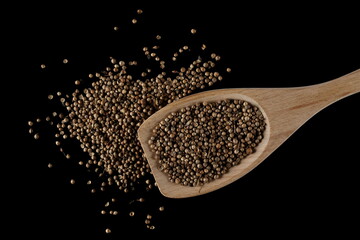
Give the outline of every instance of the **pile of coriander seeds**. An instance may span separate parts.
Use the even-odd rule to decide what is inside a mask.
[[[152,63],[151,67],[142,65],[142,61],[130,60],[121,60],[111,57],[108,66],[101,71],[86,73],[87,77],[74,80],[74,89],[69,92],[63,90],[48,94],[48,101],[58,104],[61,108],[51,112],[43,119],[37,118],[28,122],[29,132],[36,139],[43,139],[40,128],[40,124],[49,124],[55,131],[53,143],[66,158],[76,162],[94,175],[99,176],[96,181],[89,179],[86,183],[92,193],[104,192],[108,189],[115,190],[122,194],[135,197],[128,201],[128,211],[119,211],[116,207],[120,194],[105,201],[104,208],[99,211],[101,215],[125,215],[132,218],[143,217],[146,228],[152,230],[156,228],[156,212],[163,212],[166,207],[159,201],[155,209],[142,216],[136,212],[136,205],[147,203],[141,192],[152,190],[157,190],[155,181],[152,177],[149,166],[137,137],[137,131],[139,127],[149,116],[169,103],[188,95],[213,85],[224,79],[218,66],[221,57],[215,53],[209,52],[207,46],[203,44],[196,49],[190,44],[185,44],[177,48],[178,50],[168,56],[162,56],[157,52],[160,48],[159,40],[165,41],[165,37],[158,34],[155,37],[155,44],[142,47],[142,53],[148,61]],[[85,160],[66,150],[69,145],[73,148],[78,147],[86,156]],[[52,63],[44,62],[39,67],[40,71],[49,71]],[[132,19],[130,24],[139,24],[140,16],[144,12],[138,9],[136,18]],[[68,66],[72,64],[72,58],[63,58],[60,64]],[[189,36],[193,37],[198,31],[193,28],[188,30]],[[81,184],[76,178],[70,178],[69,184]],[[48,168],[57,168],[56,162],[48,162]],[[185,63],[181,62],[182,55],[191,60]],[[108,234],[113,233],[113,229],[107,228],[103,231]],[[118,33],[122,29],[116,26],[112,30]],[[230,72],[231,68],[225,68],[226,72]]]
[[[182,108],[178,111],[170,114],[155,127],[153,134],[149,141],[150,147],[158,161],[158,166],[161,171],[168,175],[168,179],[174,183],[192,187],[197,186],[201,186],[220,177],[228,172],[230,168],[239,164],[242,159],[255,152],[256,148],[263,138],[266,125],[265,119],[260,109],[246,101],[240,100],[232,100],[231,99],[214,102],[204,102]]]
[[[210,85],[222,79],[221,75],[217,72],[212,70],[215,66],[215,62],[210,60],[203,62],[200,58],[194,61],[187,67],[181,67],[174,78],[168,77],[164,71],[152,79],[133,79],[131,75],[127,74],[127,65],[122,61],[111,58],[113,66],[100,73],[95,74],[95,79],[90,88],[86,88],[82,91],[77,90],[73,92],[70,101],[64,103],[69,114],[62,119],[59,129],[60,134],[69,131],[69,137],[78,139],[82,150],[90,155],[88,166],[92,165],[101,166],[110,178],[109,183],[118,185],[119,189],[127,192],[130,183],[134,183],[147,173],[150,169],[140,144],[137,138],[137,131],[142,122],[159,109],[175,100],[187,95],[196,89]]]

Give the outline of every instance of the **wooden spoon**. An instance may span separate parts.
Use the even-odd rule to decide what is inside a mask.
[[[213,191],[232,183],[252,170],[264,160],[309,119],[321,110],[333,103],[341,99],[356,93],[360,92],[360,69],[334,80],[323,83],[310,86],[289,88],[255,88],[223,89],[207,91],[188,96],[169,104],[161,109],[144,121],[138,130],[138,137],[158,186],[162,194],[167,197],[174,198],[182,198],[200,195]],[[267,126],[264,133],[264,137],[260,144],[256,147],[256,152],[243,159],[239,165],[230,168],[229,172],[225,174],[220,178],[201,186],[191,187],[173,183],[169,181],[167,175],[158,169],[158,163],[154,158],[154,154],[149,147],[148,140],[152,135],[152,131],[157,124],[171,113],[179,110],[184,107],[193,105],[199,102],[224,100],[227,99],[240,99],[245,100],[254,105],[259,107],[266,119]]]

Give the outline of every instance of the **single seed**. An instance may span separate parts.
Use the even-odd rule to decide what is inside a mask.
[[[29,127],[33,126],[33,122],[32,121],[28,121],[28,126],[31,126]]]
[[[196,34],[197,30],[195,29],[191,29],[191,33],[194,34]]]
[[[51,100],[52,100],[54,96],[51,94],[49,96],[48,94],[48,99]]]
[[[68,63],[68,59],[63,59],[63,63],[66,64]]]
[[[111,233],[111,229],[107,228],[106,227],[105,232],[106,234],[110,234]]]
[[[73,179],[71,179],[70,182],[71,184],[75,184],[75,180]]]
[[[53,166],[53,164],[52,163],[48,163],[48,168],[52,168]]]
[[[80,81],[79,80],[75,80],[75,85],[80,85]]]
[[[137,19],[132,19],[132,23],[135,24],[137,23]]]
[[[118,31],[119,29],[119,27],[118,26],[114,26],[113,30],[114,28],[114,31]]]
[[[142,14],[143,12],[143,10],[141,9],[137,9],[137,14]]]
[[[226,68],[227,73],[228,72],[231,72],[231,68]]]
[[[43,70],[44,68],[45,70],[46,66],[45,64],[41,64],[40,66]]]
[[[37,133],[35,134],[34,135],[34,139],[37,139],[35,140],[39,139],[39,134]]]
[[[164,206],[160,206],[159,209],[159,211],[164,211],[165,210]]]
[[[131,211],[129,214],[129,216],[133,217],[135,214],[135,212]]]

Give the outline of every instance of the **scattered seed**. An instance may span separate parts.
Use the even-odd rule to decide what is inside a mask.
[[[38,140],[39,138],[39,134],[37,133],[35,134],[34,134],[33,138],[34,136],[34,139]]]
[[[71,184],[75,184],[75,180],[73,179],[71,179],[70,182]]]
[[[118,26],[114,26],[113,30],[114,28],[114,31],[118,31],[119,29],[119,27]]]
[[[54,121],[59,131],[54,137],[71,138],[79,141],[82,150],[89,155],[88,161],[78,161],[79,165],[83,165],[89,170],[93,170],[101,177],[108,176],[108,181],[103,182],[100,188],[92,188],[90,193],[95,193],[99,189],[103,192],[108,185],[114,185],[124,192],[133,191],[135,183],[144,177],[150,174],[150,169],[143,154],[141,146],[136,137],[137,130],[141,123],[153,113],[166,105],[195,91],[212,85],[216,82],[221,80],[222,76],[214,71],[215,61],[211,60],[207,61],[205,57],[199,57],[190,64],[170,70],[174,74],[167,77],[165,72],[153,74],[157,76],[146,78],[151,69],[147,69],[141,73],[141,81],[134,78],[127,71],[128,66],[137,66],[137,61],[123,62],[110,57],[112,65],[99,73],[95,73],[96,78],[91,82],[91,86],[80,90],[76,90],[69,96],[60,99],[67,111],[60,114],[53,112]],[[166,63],[155,53],[159,46],[143,47],[144,55],[159,62],[160,69],[165,69]],[[176,52],[172,59],[176,61],[179,54],[189,50],[189,46],[185,45]],[[153,179],[147,179],[145,187],[149,190],[156,186]],[[155,225],[150,226],[151,215],[147,215],[146,219],[150,229],[155,229]],[[108,211],[101,210],[112,215],[118,215],[117,211],[112,210]],[[195,34],[197,29],[190,29],[191,34]],[[70,159],[70,154],[63,153],[66,158]],[[140,198],[136,201],[145,202],[145,198]],[[161,36],[156,34],[156,40],[161,40]],[[75,80],[75,85],[80,85],[80,80]],[[57,146],[61,145],[60,141],[54,141]],[[129,215],[134,216],[136,212],[130,211]],[[138,9],[136,14],[142,14],[142,10]],[[164,207],[160,206],[158,211],[164,211]],[[133,24],[137,24],[137,19],[132,19]],[[94,78],[94,74],[88,74],[89,78]],[[67,59],[63,59],[63,63],[68,63]],[[34,138],[38,139],[38,134],[34,134]],[[169,134],[175,140],[177,136]],[[93,184],[89,179],[87,185]],[[57,96],[61,96],[61,92],[57,92]],[[116,25],[113,30],[119,30]],[[200,47],[204,50],[207,46]],[[217,60],[216,56],[211,58]],[[64,150],[59,147],[60,152]]]
[[[160,206],[159,209],[159,211],[164,211],[165,210],[164,206]]]
[[[68,59],[63,59],[63,63],[66,64],[68,63]]]
[[[107,228],[106,227],[105,232],[106,234],[110,234],[111,233],[111,229]]]
[[[231,68],[226,68],[227,73],[228,72],[231,72]]]
[[[45,64],[41,64],[40,66],[43,70],[44,68],[45,70],[46,66]]]
[[[143,10],[141,9],[137,9],[137,14],[142,14],[143,12]]]
[[[48,163],[48,168],[52,168],[53,166],[53,164],[52,163]]]

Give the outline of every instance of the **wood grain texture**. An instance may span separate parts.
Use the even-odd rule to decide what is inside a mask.
[[[185,97],[166,106],[158,111],[147,119],[140,127],[138,131],[138,137],[150,166],[161,193],[165,196],[172,198],[181,198],[195,196],[207,193],[216,190],[229,184],[237,180],[252,170],[264,160],[308,120],[317,113],[334,102],[351,95],[360,92],[360,69],[346,75],[331,81],[310,86],[290,88],[255,88],[233,89],[222,89],[207,91]],[[225,99],[240,99],[245,100],[254,105],[259,107],[265,116],[267,125],[262,142],[256,147],[256,152],[243,159],[239,165],[233,167],[219,179],[213,181],[202,186],[192,187],[171,183],[168,179],[167,175],[158,169],[158,164],[148,144],[148,140],[152,135],[152,129],[171,112],[177,111],[184,107],[198,103],[198,102],[223,100]]]

